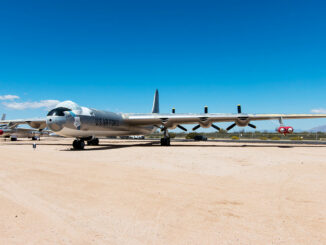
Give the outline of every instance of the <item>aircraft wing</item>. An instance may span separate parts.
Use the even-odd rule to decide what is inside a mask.
[[[9,126],[7,127],[13,128],[17,127],[19,125],[23,124],[27,124],[31,127],[35,129],[43,129],[47,127],[46,123],[46,119],[42,119],[38,118],[40,119],[27,119],[9,120],[2,120],[1,119],[0,124],[6,124]]]
[[[296,119],[307,119],[322,118],[326,118],[326,114],[219,114],[210,113],[200,114],[156,114],[124,114],[125,123],[126,122],[131,125],[162,125],[168,127],[172,127],[173,125],[184,124],[206,124],[216,122],[235,122],[239,120],[250,122],[250,121],[271,120]]]

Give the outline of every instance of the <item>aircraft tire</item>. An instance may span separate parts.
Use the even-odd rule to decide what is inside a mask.
[[[99,145],[99,140],[100,139],[97,138],[87,141],[87,145]]]
[[[85,146],[85,142],[84,141],[80,141],[79,146],[81,151],[82,150],[83,150]]]
[[[100,139],[96,138],[92,140],[93,145],[99,145],[99,140]]]
[[[83,150],[85,146],[85,142],[81,140],[74,140],[73,143],[73,148],[76,150]]]
[[[170,138],[161,138],[161,146],[170,146]]]

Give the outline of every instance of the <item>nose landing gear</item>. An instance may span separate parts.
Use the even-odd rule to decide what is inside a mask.
[[[76,150],[83,150],[85,146],[85,144],[84,140],[77,139],[73,141],[73,148]]]
[[[90,139],[92,138],[90,137],[87,138],[77,139],[73,141],[73,146],[74,150],[83,150],[85,146],[85,141],[87,141],[87,145],[91,145],[96,146],[94,145],[99,145],[99,139],[97,138]]]

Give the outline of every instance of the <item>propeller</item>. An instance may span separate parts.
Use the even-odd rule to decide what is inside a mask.
[[[193,128],[192,130],[194,131],[201,127],[199,124],[194,127]]]
[[[199,124],[195,126],[195,128],[194,126],[192,130],[194,131],[201,127],[201,125]],[[217,126],[213,124],[211,126],[217,130],[220,131],[220,128]],[[208,112],[208,106],[205,106],[204,109],[204,113],[207,114]]]
[[[239,114],[243,113],[242,112],[241,106],[240,103],[237,107],[238,113]]]
[[[255,129],[258,128],[254,125],[249,123],[248,126]]]
[[[220,127],[217,126],[213,124],[211,126],[217,130],[220,131]]]
[[[184,131],[186,131],[188,130],[184,127],[180,125],[178,125],[176,126]]]
[[[226,130],[228,131],[235,127],[236,125],[236,123],[233,123],[233,124],[229,126]]]
[[[238,114],[242,114],[242,109],[240,104],[238,105],[237,106],[237,110]],[[228,131],[234,128],[234,127],[238,124],[234,123],[232,124],[228,127],[227,128],[226,130]],[[248,126],[255,129],[257,128],[256,126],[250,123],[249,122],[247,126]],[[242,117],[238,118],[238,120],[242,119],[240,118]]]
[[[186,131],[188,130],[184,127],[180,125],[177,125],[178,128],[184,131]],[[172,114],[175,114],[176,110],[175,108],[172,108]]]

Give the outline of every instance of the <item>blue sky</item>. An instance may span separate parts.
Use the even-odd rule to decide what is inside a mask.
[[[7,113],[7,118],[43,117],[47,111],[42,105],[52,104],[48,100],[72,100],[81,105],[118,112],[150,112],[153,94],[157,87],[160,91],[161,112],[168,112],[174,106],[178,112],[201,112],[204,106],[208,104],[210,112],[236,112],[236,104],[242,104],[244,111],[250,113],[309,113],[314,109],[326,108],[326,16],[324,12],[326,4],[322,1],[145,1],[1,1],[0,10],[0,96],[17,95],[20,99],[10,100],[0,97],[0,111]],[[325,120],[298,120],[288,123],[300,129],[308,129],[321,124],[326,124]],[[257,123],[260,129],[270,129],[275,126],[276,122]]]

